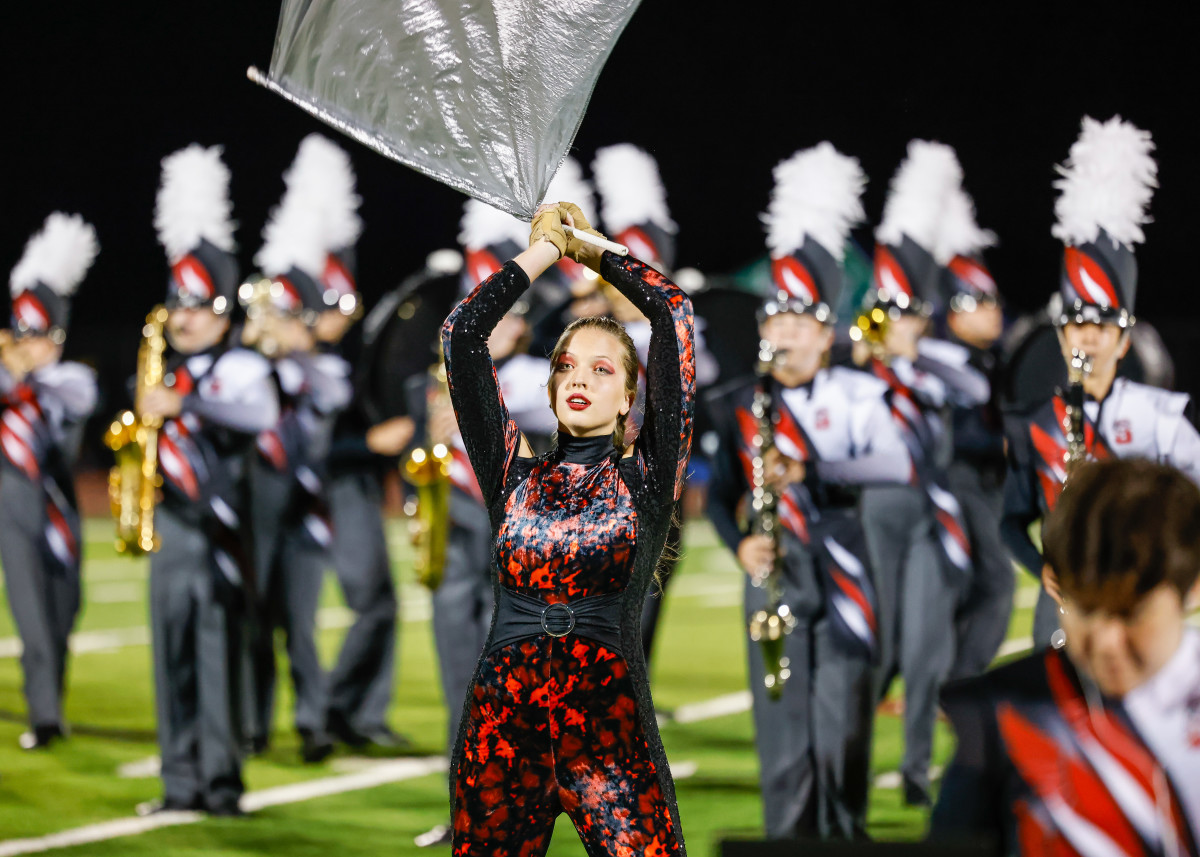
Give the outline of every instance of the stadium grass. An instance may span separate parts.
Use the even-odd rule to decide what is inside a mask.
[[[67,712],[72,737],[44,752],[20,751],[16,738],[26,728],[19,662],[13,657],[0,657],[0,840],[39,836],[83,825],[131,816],[135,803],[160,796],[158,778],[119,778],[117,768],[156,755],[150,652],[145,644],[75,655],[70,666]],[[370,789],[265,809],[246,819],[216,819],[68,849],[72,855],[202,854],[215,855],[286,854],[299,857],[432,854],[447,848],[416,849],[412,837],[447,819],[447,775],[437,773]],[[681,565],[669,589],[651,671],[655,704],[667,711],[746,689],[746,646],[741,617],[741,579],[732,559],[705,522],[688,522]],[[681,820],[692,855],[717,854],[720,839],[761,837],[761,811],[750,713],[744,712],[686,723],[666,722],[661,731],[673,767],[695,771],[677,781]],[[391,725],[414,741],[406,756],[444,755],[445,711],[437,679],[426,593],[412,581],[403,522],[392,522],[389,533],[404,612]],[[117,557],[111,547],[111,523],[98,518],[86,524],[84,611],[76,628],[78,632],[136,628],[146,624],[146,561]],[[271,749],[245,765],[248,790],[337,775],[348,763],[343,749],[322,765],[301,765],[290,715],[292,704],[284,662]],[[868,828],[875,838],[912,840],[924,836],[928,812],[903,806],[899,788],[873,789]],[[883,713],[876,720],[873,773],[896,771],[902,751],[901,718]],[[581,857],[585,853],[567,817],[561,816],[549,853],[558,857]],[[332,664],[344,630],[337,626],[320,632],[319,643],[324,664]],[[938,723],[934,763],[946,764],[954,741],[945,724]],[[1028,636],[1032,611],[1026,605],[1015,610],[1009,637]],[[322,603],[328,616],[343,604],[333,576],[328,577]],[[6,601],[0,612],[0,640],[16,635]]]

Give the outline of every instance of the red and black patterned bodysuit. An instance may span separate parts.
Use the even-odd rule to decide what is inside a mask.
[[[531,619],[527,631],[514,634],[512,623],[498,630],[496,620],[467,697],[450,772],[454,856],[536,857],[545,853],[556,816],[567,811],[590,855],[653,857],[685,854],[672,783],[655,722],[640,639],[640,610],[665,540],[690,451],[694,386],[691,302],[672,282],[639,261],[604,253],[601,273],[653,323],[645,421],[632,455],[621,458],[609,438],[562,438],[559,447],[538,458],[519,457],[520,433],[504,406],[486,344],[492,328],[530,284],[527,275],[512,261],[483,283],[450,314],[442,331],[451,394],[463,439],[488,507],[494,539],[492,573],[498,603],[567,604],[579,612],[573,631],[558,636],[564,626]],[[547,615],[562,620],[569,611],[557,606]],[[597,620],[585,605],[603,608]]]

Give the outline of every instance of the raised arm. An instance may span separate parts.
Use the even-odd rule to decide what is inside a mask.
[[[637,440],[656,489],[665,493],[669,485],[673,499],[681,494],[691,447],[695,396],[694,321],[691,301],[681,289],[653,268],[635,259],[604,252],[600,266],[601,275],[636,306],[650,322],[652,331],[646,369],[647,387],[644,423]]]
[[[515,261],[507,261],[503,267],[485,280],[455,307],[444,323],[441,336],[449,389],[463,441],[480,486],[489,502],[499,488],[502,475],[519,442],[519,434],[505,406],[487,344],[490,333],[529,285],[529,276]]]

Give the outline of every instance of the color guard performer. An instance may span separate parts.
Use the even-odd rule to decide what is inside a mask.
[[[230,342],[230,317],[239,284],[228,190],[229,174],[218,147],[192,145],[165,158],[154,223],[170,264],[165,332],[170,349],[163,383],[145,390],[137,403],[138,413],[164,419],[158,435],[158,455],[164,494],[154,518],[161,547],[150,560],[150,618],[163,798],[138,806],[139,815],[166,810],[204,810],[215,815],[240,815],[241,776],[240,667],[248,563],[246,460],[257,434],[274,424],[280,410],[269,364],[259,355]]]
[[[954,661],[954,616],[972,576],[972,556],[959,503],[947,486],[945,471],[951,452],[947,423],[949,406],[975,407],[991,397],[986,378],[970,366],[965,348],[925,338],[938,294],[938,265],[933,255],[949,197],[961,184],[961,170],[953,150],[943,144],[914,140],[892,182],[876,245],[873,276],[874,292],[866,309],[879,331],[866,330],[865,339],[874,339],[868,364],[872,372],[889,385],[889,404],[913,461],[910,485],[870,489],[863,494],[862,516],[880,595],[880,697],[898,671],[905,680],[905,750],[901,770],[906,804],[928,805],[929,774],[938,693]]]
[[[783,642],[783,657],[769,665],[753,641],[748,651],[766,833],[771,839],[804,836],[855,838],[864,836],[874,699],[870,666],[877,653],[878,609],[857,512],[858,487],[871,482],[904,482],[910,471],[909,455],[885,403],[886,384],[868,374],[843,367],[823,368],[833,340],[837,297],[843,284],[842,258],[849,230],[864,217],[859,197],[865,180],[858,162],[824,142],[781,163],[775,170],[776,186],[766,219],[776,295],[762,305],[759,330],[767,353],[765,377],[735,382],[712,393],[719,440],[707,508],[719,533],[746,572],[745,611],[748,622],[761,609],[775,609],[795,624]],[[746,518],[747,504],[764,484],[777,498],[780,529],[774,538]],[[777,605],[770,604],[772,586],[779,586]]]
[[[69,640],[80,606],[80,557],[82,541],[72,470],[78,455],[84,423],[96,406],[97,389],[94,371],[79,363],[61,361],[71,298],[99,251],[94,229],[79,216],[55,212],[47,218],[41,230],[30,239],[10,278],[13,302],[10,328],[0,332],[0,545],[7,599],[22,643],[21,661],[30,727],[18,740],[24,749],[42,748],[65,735],[63,704]]]
[[[258,283],[241,297],[248,304],[244,340],[272,358],[282,409],[276,424],[259,435],[250,477],[257,600],[255,618],[258,631],[249,646],[253,664],[249,722],[252,750],[266,747],[273,722],[276,675],[274,629],[283,628],[295,696],[294,724],[301,739],[301,759],[318,763],[333,750],[326,728],[329,692],[316,648],[316,616],[333,530],[325,497],[325,464],[337,415],[350,401],[349,365],[336,354],[318,352],[315,330],[320,314],[330,306],[323,278],[331,265],[332,251],[345,249],[347,202],[343,189],[330,182],[329,143],[318,137],[306,138],[286,176],[287,191],[264,230],[265,241],[255,260],[268,279]],[[344,266],[332,257],[332,265],[341,270]]]
[[[1157,182],[1151,135],[1116,117],[1102,123],[1085,116],[1080,135],[1056,184],[1062,193],[1056,203],[1057,222],[1052,233],[1065,244],[1060,282],[1058,324],[1063,357],[1070,364],[1074,350],[1079,352],[1083,404],[1077,458],[1140,457],[1172,464],[1194,480],[1200,480],[1200,437],[1188,419],[1189,397],[1117,378],[1116,366],[1129,350],[1138,272],[1133,247],[1144,240],[1142,227],[1149,219],[1145,211]],[[1023,415],[1014,415],[1008,423],[1009,459],[1002,532],[1015,558],[1033,575],[1042,576],[1043,560],[1029,533],[1029,527],[1053,509],[1068,473],[1067,391]],[[1041,592],[1035,614],[1034,644],[1037,649],[1051,643],[1059,624],[1051,595]]]
[[[947,686],[942,699],[958,737],[958,750],[946,773],[931,824],[934,838],[983,836],[1004,855],[1132,855],[1186,857],[1200,856],[1200,632],[1185,623],[1188,606],[1196,602],[1200,549],[1200,492],[1188,476],[1163,463],[1112,458],[1083,464],[1074,472],[1043,527],[1046,560],[1061,586],[1056,593],[1067,641],[1065,649],[1039,647],[1030,655],[984,675]]]

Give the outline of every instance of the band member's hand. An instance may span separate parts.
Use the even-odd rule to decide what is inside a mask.
[[[414,433],[414,424],[412,419],[407,417],[396,417],[373,426],[367,431],[365,440],[369,450],[377,455],[388,456],[395,456],[400,454],[409,443]]]
[[[751,577],[755,582],[761,582],[770,572],[775,560],[775,548],[772,541],[768,536],[761,534],[746,536],[739,544],[737,551],[737,558],[742,567]]]
[[[600,237],[605,237],[591,226],[582,210],[575,203],[569,202],[558,202],[560,215],[563,222],[572,227],[575,232],[585,232]],[[574,236],[569,236],[565,254],[573,260],[590,267],[589,261],[594,261],[598,263],[599,257],[602,253],[601,249],[585,242]]]
[[[183,396],[171,389],[161,385],[147,389],[138,403],[138,411],[141,415],[155,417],[162,419],[172,418],[179,415],[182,409]]]
[[[537,209],[532,220],[530,242],[531,247],[543,240],[553,244],[561,258],[567,249],[567,240],[558,206],[544,204]]]
[[[1049,564],[1047,562],[1043,567],[1041,574],[1042,583],[1048,595],[1061,607],[1064,599],[1058,581],[1057,576]]]
[[[806,474],[806,469],[804,463],[782,454],[777,448],[772,447],[764,456],[764,474],[766,482],[776,493],[783,491],[788,485],[804,481]]]
[[[428,416],[427,429],[430,441],[434,443],[449,444],[458,429],[456,417],[452,406],[448,403],[431,405]]]

